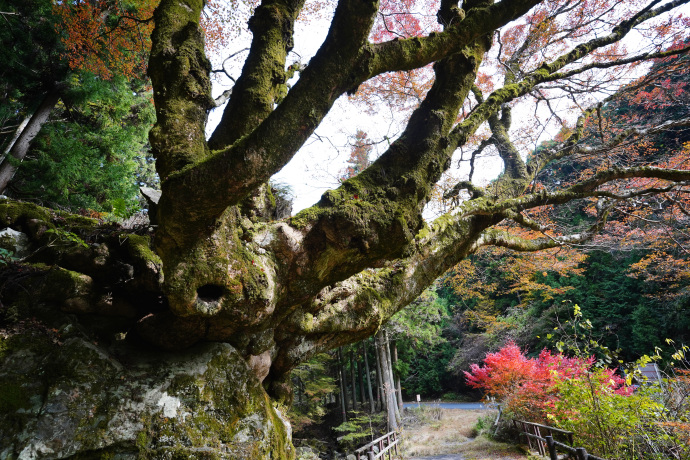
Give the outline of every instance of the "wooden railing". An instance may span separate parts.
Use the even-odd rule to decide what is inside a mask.
[[[384,457],[385,454],[388,453],[388,460],[391,460],[392,449],[396,450],[394,455],[398,456],[398,448],[399,440],[398,435],[394,430],[380,437],[361,447],[354,452],[357,460],[367,459],[368,460],[373,460]],[[378,447],[378,452],[375,452],[375,447]]]
[[[601,458],[587,453],[586,449],[582,447],[576,448],[572,447],[573,441],[573,432],[568,431],[535,423],[518,420],[513,420],[514,424],[521,434],[527,437],[528,444],[530,449],[538,451],[540,455],[549,456],[551,460],[558,460],[558,450],[568,453],[568,459],[572,456],[578,460],[606,460]],[[554,440],[554,433],[567,439],[570,445]]]

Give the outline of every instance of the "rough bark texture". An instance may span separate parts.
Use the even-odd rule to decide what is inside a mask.
[[[399,427],[400,421],[392,372],[391,363],[389,359],[388,346],[384,332],[380,330],[376,335],[377,352],[380,360],[382,371],[382,386],[387,414],[388,431],[397,431]]]
[[[2,199],[0,203],[0,219],[12,232],[4,231],[0,246],[24,257],[24,262],[4,267],[0,274],[0,436],[0,459],[114,458],[131,459],[181,458],[188,459],[286,459],[295,457],[284,407],[275,406],[262,385],[255,366],[227,343],[201,343],[174,354],[144,344],[134,331],[139,320],[168,308],[162,294],[162,263],[150,247],[150,237],[81,217]],[[167,337],[176,346],[184,342],[188,331],[176,324]]]
[[[347,422],[347,387],[345,381],[344,372],[344,366],[342,356],[342,348],[338,348],[338,374],[339,386],[340,390],[339,395],[342,417],[343,423]]]
[[[395,368],[397,364],[398,360],[397,346],[395,341],[391,342],[392,354],[392,360],[393,372],[395,383],[395,387],[397,398],[398,407],[399,413],[403,413],[403,402],[402,395],[401,380],[399,376],[395,372]]]
[[[374,350],[376,358],[376,382],[377,394],[378,410],[381,411],[386,409],[386,401],[383,388],[383,378],[381,368],[380,356],[377,343],[376,338],[373,339]]]
[[[361,343],[364,360],[366,380],[370,408],[370,412],[373,413],[376,411],[375,402],[373,395],[371,377],[371,373],[367,353],[366,340],[363,340]]]
[[[363,366],[362,362],[356,359],[355,362],[356,362],[358,381],[360,400],[361,406],[363,410],[366,403],[366,397],[364,383]],[[355,357],[356,353],[357,348],[355,348]]]
[[[352,407],[353,411],[357,411],[358,409],[357,391],[355,375],[356,375],[355,371],[353,351],[350,349],[349,358],[350,369],[351,397]]]

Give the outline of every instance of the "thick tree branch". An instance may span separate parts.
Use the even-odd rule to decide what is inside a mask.
[[[368,58],[370,72],[360,77],[364,81],[381,73],[418,68],[462,50],[465,45],[491,32],[524,14],[540,2],[533,0],[517,0],[509,2],[501,2],[491,5],[481,5],[471,9],[464,5],[467,11],[465,16],[462,11],[456,18],[461,20],[447,25],[443,32],[431,34],[427,37],[418,37],[402,40],[397,40],[371,45],[370,49],[373,54]]]
[[[595,233],[589,231],[570,235],[539,238],[535,239],[528,239],[517,236],[507,231],[498,229],[489,229],[483,233],[476,243],[477,248],[484,246],[498,246],[520,252],[533,252],[568,245],[581,244],[591,239]]]
[[[209,75],[211,67],[204,51],[203,33],[198,23],[203,5],[203,0],[162,0],[154,14],[156,26],[152,35],[152,47],[148,70],[153,86],[157,120],[149,135],[159,175],[163,181],[175,171],[201,160],[207,156],[208,152],[204,132],[208,110],[214,106],[211,91]]]
[[[427,185],[438,179],[448,163],[452,151],[445,142],[443,134],[447,129],[452,105],[464,100],[474,82],[461,79],[458,75],[469,75],[469,67],[459,71],[456,66],[464,59],[465,66],[471,63],[477,65],[481,55],[469,47],[463,54],[437,63],[435,69],[437,78],[425,101],[412,116],[405,132],[374,164],[356,178],[345,182],[340,189],[325,194],[318,206],[300,213],[293,221],[297,226],[305,226],[306,232],[301,248],[318,247],[320,251],[305,250],[295,258],[303,263],[299,278],[317,280],[325,285],[344,279],[367,266],[376,266],[387,260],[394,259],[407,244],[418,227],[420,205],[428,195]],[[530,182],[523,163],[521,171],[517,173],[518,183],[503,182],[496,196],[504,199],[522,193]],[[309,291],[293,292],[295,301],[309,298]],[[503,129],[509,122],[509,113],[505,110],[503,122]],[[386,235],[385,242],[380,239],[380,235]],[[297,287],[306,283],[295,283]]]
[[[304,0],[264,0],[256,10],[249,22],[249,28],[253,35],[252,44],[240,77],[233,88],[233,93],[218,126],[209,140],[209,147],[214,150],[225,148],[254,129],[273,111],[274,105],[283,99],[287,90],[285,84],[287,80],[286,71],[286,57],[293,47],[294,23],[304,4]]]
[[[665,187],[654,187],[621,193],[602,191],[571,193],[567,195],[542,193],[533,195],[529,206],[521,206],[521,199],[505,200],[512,204],[499,213],[496,205],[491,213],[446,215],[436,220],[431,226],[418,234],[414,244],[409,247],[407,257],[388,263],[384,268],[365,271],[323,290],[311,301],[303,304],[288,315],[277,330],[289,330],[290,334],[277,334],[285,339],[279,342],[279,352],[271,372],[276,376],[287,372],[304,359],[319,351],[354,342],[373,333],[385,321],[419,295],[427,284],[473,252],[484,246],[493,245],[524,252],[585,243],[600,231],[605,224],[611,206],[602,209],[596,223],[586,230],[578,233],[532,239],[523,238],[503,230],[491,228],[505,218],[509,218],[536,231],[547,232],[548,228],[520,214],[518,210],[545,204],[552,204],[557,200],[564,202],[588,196],[608,197],[619,200],[650,194],[664,193],[679,184],[675,184]],[[653,174],[667,175],[659,170],[651,171],[647,168],[635,168],[637,176]],[[690,171],[677,171],[669,175],[690,178]],[[633,174],[631,170],[616,175],[623,176]]]
[[[357,341],[373,333],[394,314],[420,295],[428,284],[475,250],[475,241],[485,229],[501,220],[501,216],[474,216],[463,218],[445,216],[440,218],[417,236],[406,257],[389,263],[383,268],[364,271],[323,290],[309,302],[305,302],[287,316],[277,328],[279,352],[271,372],[275,376],[285,374],[298,363],[317,352]]]
[[[502,116],[500,119],[497,113],[492,114],[488,119],[492,134],[493,144],[495,145],[504,165],[504,175],[512,179],[521,179],[523,183],[528,177],[528,172],[525,164],[521,157],[519,152],[510,139],[508,131],[510,127],[511,119],[511,108],[507,105],[502,106]],[[520,186],[511,193],[520,193],[526,184]]]
[[[226,103],[230,98],[233,92],[233,89],[229,89],[225,91],[221,94],[221,95],[214,99],[214,103],[215,107],[219,107]]]
[[[473,198],[477,198],[485,195],[485,190],[481,187],[476,186],[470,181],[460,181],[450,190],[443,195],[443,199],[446,200],[451,199],[457,197],[462,190],[467,190]]]
[[[376,74],[389,70],[401,69],[407,66],[404,62],[395,69],[380,67],[372,72],[381,57],[390,53],[382,48],[374,52],[372,47],[365,45],[376,11],[375,3],[366,7],[348,0],[342,0],[339,4],[328,37],[299,80],[275,110],[248,135],[230,148],[219,152],[193,168],[180,172],[163,184],[164,194],[177,195],[176,207],[194,209],[204,208],[210,216],[220,214],[224,208],[237,202],[285,165],[313,132],[339,96]],[[462,27],[453,24],[454,31],[423,39],[404,40],[404,46],[390,42],[391,54],[416,47],[417,40],[423,42],[425,51],[416,54],[417,67],[428,63],[461,49],[471,41],[527,11],[537,0],[524,0],[517,2],[504,2],[488,8],[477,8]],[[214,149],[228,144],[240,136],[221,134],[230,123],[223,122],[209,142]],[[206,197],[188,196],[189,201],[185,203],[188,194],[182,191],[209,188],[211,182],[216,190],[211,203]],[[426,44],[435,49],[444,44],[443,52],[430,52]],[[239,90],[236,85],[230,105]]]
[[[251,124],[253,130],[229,147],[216,152],[204,161],[179,171],[162,182],[163,202],[169,201],[168,206],[170,212],[177,215],[172,220],[187,220],[197,227],[207,227],[230,206],[237,204],[286,164],[314,131],[339,95],[346,91],[344,81],[368,35],[376,13],[376,4],[370,4],[365,8],[353,0],[342,0],[336,11],[329,34],[321,49],[302,73],[301,78],[275,110],[257,116],[248,114],[252,121],[243,128],[232,128],[232,132],[245,131]],[[223,145],[236,135],[221,134],[229,122],[221,122],[210,142],[213,146]],[[239,79],[226,112],[238,92]],[[268,21],[270,30],[274,30],[275,26]]]
[[[471,89],[481,60],[490,45],[489,40],[481,39],[461,53],[438,62],[435,67],[436,78],[424,101],[412,115],[404,132],[381,157],[356,177],[348,180],[337,190],[325,193],[318,205],[302,212],[293,219],[294,224],[306,227],[302,254],[297,256],[298,260],[310,260],[300,272],[300,278],[318,280],[322,287],[347,278],[369,266],[380,266],[384,261],[398,258],[422,225],[421,209],[430,195],[431,188],[449,165],[452,153],[445,139],[455,120],[460,107]],[[295,294],[298,300],[314,293]],[[321,249],[312,252],[313,246]],[[306,286],[304,282],[295,286]]]
[[[486,2],[466,1],[466,19],[447,2],[448,30],[434,36],[371,46],[366,42],[377,10],[376,5],[352,0],[341,0],[326,41],[282,103],[273,91],[285,82],[270,81],[272,96],[256,102],[243,126],[225,122],[214,143],[223,148],[210,154],[203,140],[204,113],[213,103],[202,75],[206,62],[198,57],[198,27],[190,15],[157,24],[152,61],[160,130],[151,136],[158,154],[165,159],[156,246],[164,262],[167,298],[175,315],[202,317],[205,327],[199,333],[212,340],[228,340],[249,356],[276,350],[275,374],[280,376],[313,348],[325,349],[370,333],[392,314],[419,294],[432,280],[476,249],[478,239],[487,228],[524,209],[591,196],[613,196],[613,192],[598,190],[600,185],[622,178],[651,177],[676,181],[690,180],[690,171],[668,171],[656,168],[616,170],[560,192],[534,194],[512,199],[530,183],[518,156],[506,148],[503,157],[514,162],[515,187],[464,203],[458,215],[445,216],[426,231],[421,214],[432,186],[449,166],[453,151],[469,134],[506,104],[605,43],[597,39],[567,55],[556,65],[546,64],[520,82],[495,92],[480,105],[452,135],[458,112],[473,87],[479,65],[489,48],[495,18],[487,18]],[[318,204],[286,222],[255,225],[235,206],[291,159],[339,97],[376,72],[387,46],[408,49],[416,60],[435,59],[435,82],[396,143],[365,171],[324,195]],[[272,14],[284,14],[285,3],[271,0],[257,17],[255,41],[278,31]],[[278,42],[280,59],[258,64],[252,77],[268,76],[270,68],[283,70],[291,29]],[[507,131],[511,113],[506,109],[501,118],[492,118],[497,130]],[[456,41],[441,55],[431,48],[453,36]],[[495,8],[527,8],[528,1],[503,2]],[[239,97],[235,86],[231,100],[249,95],[254,87],[249,81]],[[166,80],[171,69],[184,75],[183,83]],[[485,29],[471,29],[473,18],[483,18]],[[178,2],[162,0],[166,8],[177,8]],[[275,336],[275,342],[259,340],[258,335]],[[173,147],[167,146],[164,131],[172,135]],[[166,20],[164,7],[156,12]],[[220,134],[227,128],[234,134]]]

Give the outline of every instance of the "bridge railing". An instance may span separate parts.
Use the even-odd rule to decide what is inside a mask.
[[[572,447],[573,441],[573,432],[535,423],[519,420],[513,420],[513,423],[522,435],[526,436],[530,450],[537,450],[541,456],[549,456],[551,460],[558,460],[558,450],[568,453],[568,458],[574,458],[578,460],[605,460],[605,459],[589,454],[584,447]],[[558,441],[554,440],[554,434],[567,438],[569,445]]]
[[[357,449],[354,453],[357,460],[373,460],[383,458],[388,453],[388,460],[390,460],[394,449],[396,457],[398,454],[398,445],[400,440],[397,432],[392,431]]]

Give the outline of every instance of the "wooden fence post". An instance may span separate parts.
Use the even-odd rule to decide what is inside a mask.
[[[589,459],[589,455],[586,450],[586,449],[582,447],[578,447],[577,449],[576,447],[576,455],[578,460],[587,460]]]
[[[546,435],[548,436],[545,436],[546,443],[549,451],[550,460],[558,460],[556,446],[554,443],[553,438],[551,435]]]
[[[530,425],[527,425],[523,422],[521,422],[523,432],[527,433],[532,434],[532,430]],[[528,436],[526,436],[528,444],[529,449],[531,450],[533,449],[532,444],[532,438]]]
[[[539,439],[536,440],[536,441],[538,449],[540,455],[544,456],[546,453],[544,446],[544,443]],[[535,428],[535,432],[534,434],[540,438],[543,438],[540,427],[535,425],[534,430]]]

